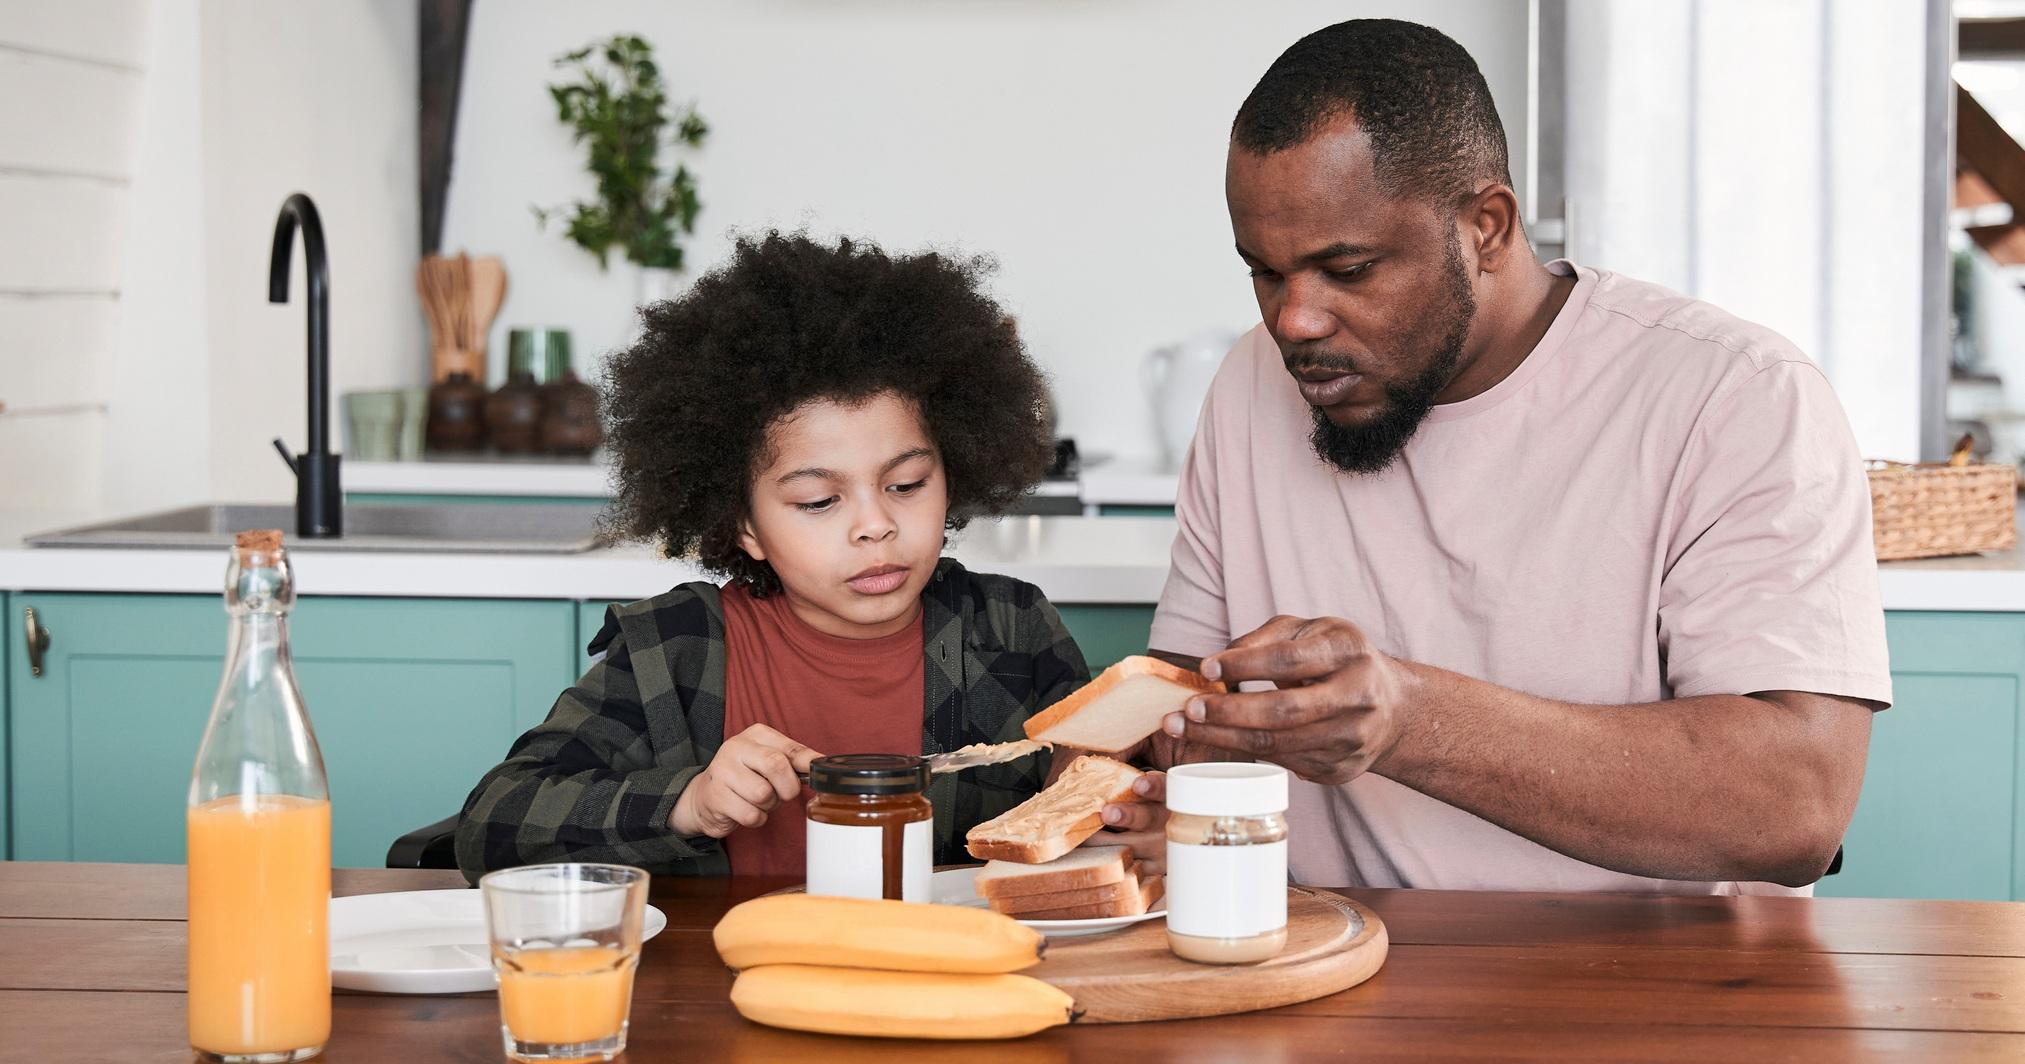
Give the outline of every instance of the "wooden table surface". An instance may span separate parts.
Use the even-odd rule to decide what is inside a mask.
[[[1202,1020],[1060,1028],[1015,1043],[931,1043],[844,1039],[770,1030],[743,1021],[728,1005],[729,975],[713,953],[708,930],[729,904],[785,885],[785,880],[657,878],[651,900],[669,916],[669,929],[645,946],[632,1012],[630,1061],[956,1061],[1071,1062],[1387,1060],[1920,1060],[2025,1061],[2025,903],[1344,890],[1379,913],[1391,935],[1390,959],[1371,981],[1337,996],[1270,1012]],[[184,881],[180,866],[0,863],[0,1060],[189,1061],[184,1025]],[[499,1061],[498,1012],[493,996],[409,997],[338,993],[327,1061]],[[340,870],[333,879],[337,894],[463,886],[455,872]]]

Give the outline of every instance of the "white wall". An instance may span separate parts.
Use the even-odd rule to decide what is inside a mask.
[[[416,25],[412,0],[273,5],[253,0],[30,0],[0,5],[0,99],[37,101],[0,111],[0,356],[0,506],[139,510],[212,498],[281,500],[293,497],[293,480],[266,442],[276,434],[304,445],[304,327],[299,258],[293,304],[276,308],[266,302],[267,257],[274,212],[290,191],[307,190],[321,206],[332,259],[333,392],[423,382],[428,352],[411,281],[418,245],[415,185]]]
[[[0,506],[69,507],[95,502],[119,320],[123,250],[138,105],[144,78],[142,0],[32,0],[0,5],[0,101],[0,198],[0,405]]]
[[[145,69],[127,221],[123,289],[104,430],[104,460],[96,488],[103,502],[134,512],[190,503],[210,497],[209,450],[213,436],[209,408],[207,285],[201,262],[205,245],[203,221],[204,173],[201,127],[200,6],[198,0],[154,0],[147,18]]]
[[[1221,188],[1225,145],[1233,112],[1271,61],[1301,35],[1346,17],[1406,17],[1441,27],[1475,54],[1505,118],[1515,174],[1525,174],[1526,4],[1517,0],[1252,4],[1110,0],[1104,3],[757,0],[741,4],[484,0],[474,8],[444,246],[503,255],[512,280],[492,346],[496,376],[509,325],[554,324],[574,330],[580,367],[628,338],[637,287],[631,267],[616,261],[609,275],[559,234],[538,232],[529,206],[555,206],[589,193],[591,183],[546,94],[555,55],[617,32],[636,32],[652,41],[675,98],[696,100],[714,129],[703,151],[680,156],[698,173],[703,204],[687,277],[724,259],[729,232],[773,225],[869,236],[893,250],[943,244],[998,258],[997,293],[1018,317],[1030,348],[1054,377],[1061,429],[1088,450],[1149,456],[1157,447],[1138,369],[1147,350],[1210,326],[1249,327],[1258,313],[1232,244]]]
[[[1837,390],[1867,457],[1918,458],[1921,330],[1924,5],[1917,0],[1832,5],[1826,0],[1655,0],[1631,6],[1603,0],[1570,0],[1567,184],[1577,221],[1572,258],[1670,286],[1780,331],[1821,364]]]
[[[1298,35],[1339,18],[1386,14],[1428,21],[1458,37],[1484,66],[1524,174],[1525,4],[1515,0],[1361,3],[964,2],[761,0],[738,5],[487,0],[475,7],[446,244],[504,254],[514,282],[500,324],[565,324],[588,356],[624,342],[637,286],[624,266],[608,274],[556,234],[538,232],[528,208],[584,195],[589,183],[545,96],[554,54],[617,31],[639,31],[656,42],[677,96],[698,99],[716,131],[692,161],[705,201],[690,273],[722,260],[729,230],[781,225],[861,233],[903,250],[934,242],[997,256],[997,287],[1058,384],[1063,428],[1093,450],[1147,455],[1155,445],[1137,370],[1145,351],[1206,326],[1246,326],[1257,315],[1230,246],[1220,184],[1230,114],[1271,59]],[[283,308],[265,303],[265,267],[274,210],[290,190],[308,190],[322,206],[333,258],[333,393],[422,382],[428,346],[415,301],[415,12],[410,0],[275,5],[251,0],[31,0],[0,5],[0,97],[40,102],[0,110],[0,395],[0,504],[141,508],[201,498],[288,499],[293,485],[266,440],[303,441],[303,297]],[[1570,189],[1577,201],[1577,257],[1703,295],[1792,335],[1830,370],[1867,454],[1912,455],[1917,441],[1920,3],[1833,5],[1823,0],[1572,0],[1570,16]]]
[[[330,255],[332,446],[339,446],[344,391],[424,384],[430,356],[412,279],[419,252],[417,189],[417,32],[414,0],[344,0],[338,3],[276,4],[253,0],[205,0],[202,20],[204,223],[208,324],[211,493],[222,499],[293,499],[293,478],[268,441],[281,435],[295,452],[305,447],[305,301],[300,236],[293,254],[291,303],[273,306],[267,302],[268,263],[275,215],[288,193],[304,190],[318,204]]]
[[[1868,456],[1912,460],[1920,457],[1923,325],[1922,316],[1925,140],[1924,115],[1926,28],[1924,5],[1914,0],[1824,10],[1821,24],[1827,31],[1826,200],[1819,203],[1823,244],[1822,350],[1830,377],[1849,412],[1861,447]]]

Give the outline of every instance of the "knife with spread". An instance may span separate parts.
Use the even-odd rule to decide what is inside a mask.
[[[926,756],[931,773],[939,774],[1007,762],[1039,752],[1050,747],[1050,743],[1028,739],[998,744],[973,744],[951,751]]]
[[[1026,739],[997,744],[973,744],[951,751],[928,755],[924,758],[932,774],[940,774],[1012,761],[1051,748],[1053,743]],[[807,773],[798,773],[796,777],[804,783],[808,781]]]

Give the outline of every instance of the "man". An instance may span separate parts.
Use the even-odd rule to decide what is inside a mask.
[[[1245,691],[1197,699],[1167,721],[1169,760],[1179,742],[1273,761],[1294,771],[1291,873],[1303,883],[1453,888],[1777,893],[1811,885],[1830,864],[1859,794],[1873,712],[1891,699],[1864,475],[1844,415],[1821,372],[1779,335],[1658,287],[1563,261],[1540,263],[1522,233],[1501,127],[1484,80],[1465,50],[1435,30],[1402,22],[1359,19],[1300,40],[1265,73],[1234,121],[1225,185],[1238,253],[1249,268],[1264,322],[1236,345],[1213,384],[1181,482],[1171,571],[1150,636],[1155,652]],[[1127,831],[1156,830],[1149,812],[1119,805],[1106,818]]]

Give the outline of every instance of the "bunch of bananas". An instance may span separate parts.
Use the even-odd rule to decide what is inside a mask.
[[[753,899],[731,909],[714,928],[714,944],[725,963],[738,971],[730,999],[746,1019],[776,1027],[843,1035],[948,1039],[1016,1038],[1071,1021],[1078,1015],[1071,997],[1045,982],[1013,973],[1039,962],[1045,937],[1006,916],[985,910],[952,906],[787,894]]]

